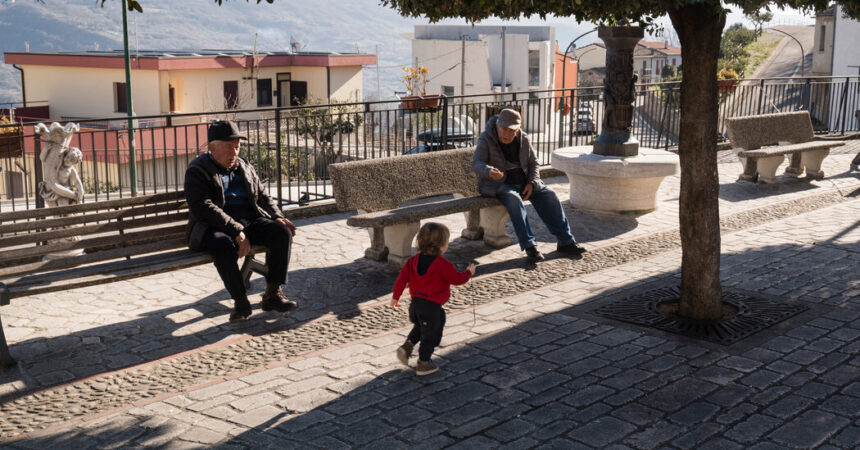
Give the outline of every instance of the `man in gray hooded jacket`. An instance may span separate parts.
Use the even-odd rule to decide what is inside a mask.
[[[473,170],[478,174],[478,189],[482,196],[498,197],[507,209],[521,249],[525,250],[529,262],[534,263],[545,259],[536,246],[536,240],[529,225],[524,202],[530,200],[541,219],[558,241],[557,251],[578,257],[587,250],[577,244],[571,232],[569,224],[561,204],[556,194],[540,180],[536,156],[527,136],[521,129],[522,120],[520,114],[512,109],[504,109],[497,115],[490,118],[484,131],[479,137],[472,163]]]

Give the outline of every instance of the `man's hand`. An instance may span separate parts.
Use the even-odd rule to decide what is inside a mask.
[[[243,257],[247,256],[250,252],[251,249],[249,240],[246,237],[242,231],[236,236],[235,240],[238,245],[238,256]]]
[[[493,180],[494,181],[499,181],[504,177],[504,173],[499,170],[496,168],[492,168],[489,173],[489,178]]]
[[[531,195],[532,195],[534,187],[534,183],[527,183],[523,189],[523,190],[521,194],[522,200],[524,201],[528,200]]]
[[[283,218],[281,218],[275,219],[290,229],[292,237],[293,236],[295,236],[296,232],[296,227],[289,219]]]
[[[394,309],[397,309],[399,304],[399,299],[392,298],[390,303],[390,307]]]
[[[471,263],[467,268],[468,271],[471,272],[471,275],[474,276],[476,269],[476,265],[473,263]]]

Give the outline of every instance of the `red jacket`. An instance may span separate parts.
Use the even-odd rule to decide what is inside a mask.
[[[458,272],[453,264],[441,255],[435,258],[424,275],[419,275],[417,271],[419,253],[409,258],[401,270],[393,289],[393,298],[398,301],[408,283],[410,296],[423,298],[439,304],[445,304],[450,298],[450,285],[461,285],[467,282],[471,277],[471,271]]]

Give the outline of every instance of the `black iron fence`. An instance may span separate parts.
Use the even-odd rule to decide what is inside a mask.
[[[81,126],[69,146],[81,148],[83,160],[78,169],[85,191],[85,202],[132,196],[132,184],[138,194],[182,190],[187,163],[206,148],[206,127],[210,121],[225,118],[236,121],[249,140],[243,143],[242,156],[255,166],[272,194],[286,207],[331,197],[332,193],[328,180],[328,165],[340,161],[388,157],[474,145],[488,118],[503,107],[514,107],[523,113],[524,129],[529,134],[542,164],[549,164],[552,151],[559,147],[589,145],[600,132],[604,111],[602,88],[581,88],[573,89],[499,93],[453,97],[431,97],[415,100],[339,103],[294,107],[137,117],[133,130],[133,153],[125,118],[73,120]],[[817,133],[843,134],[860,130],[855,113],[860,107],[860,77],[815,77],[734,81],[721,84],[719,141],[725,139],[725,119],[735,116],[797,110],[809,110]],[[41,201],[34,192],[41,177],[38,153],[41,147],[32,123],[0,124],[0,211],[41,207]],[[633,132],[643,147],[674,148],[678,140],[680,83],[637,84]],[[136,180],[131,180],[131,160],[136,165]]]

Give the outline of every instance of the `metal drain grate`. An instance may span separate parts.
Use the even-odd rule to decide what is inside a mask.
[[[631,296],[596,309],[595,313],[601,316],[630,323],[647,326],[668,332],[726,345],[731,344],[808,309],[805,305],[780,303],[739,293],[723,290],[723,301],[737,308],[737,313],[730,317],[718,320],[700,320],[686,319],[661,312],[656,308],[660,303],[680,301],[680,292],[678,287],[666,287]]]

